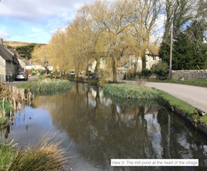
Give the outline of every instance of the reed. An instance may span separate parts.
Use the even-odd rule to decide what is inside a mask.
[[[158,98],[159,93],[158,92],[158,91],[152,88],[147,87],[143,86],[132,85],[128,84],[108,84],[103,87],[103,91],[106,96],[110,96],[115,97],[126,99],[154,99]]]
[[[54,171],[63,170],[65,166],[64,166],[67,161],[67,159],[64,155],[65,149],[60,148],[61,141],[57,141],[57,140],[52,141],[53,136],[52,138],[47,138],[45,137],[35,145],[30,147],[22,148],[19,150],[15,151],[11,143],[9,144],[1,143],[0,146],[1,159],[0,162],[0,171],[20,171],[24,170],[41,171]]]
[[[3,103],[3,99],[1,102],[0,100],[0,113],[1,113],[3,113],[4,112],[6,115],[10,113],[10,102],[8,101],[4,101]],[[1,114],[0,115],[1,118]],[[3,111],[3,110],[4,110],[5,111]]]
[[[31,91],[34,92],[40,93],[43,92],[43,93],[45,92],[49,92],[64,91],[62,90],[66,91],[71,89],[72,85],[73,84],[69,81],[65,80],[52,80],[48,82],[44,82],[44,79],[43,81],[39,81],[34,83],[31,87]]]
[[[12,141],[9,143],[2,141],[0,143],[0,154],[1,158],[0,163],[0,171],[7,171],[12,162],[12,161],[14,158],[16,153],[15,152],[13,149],[14,145]]]

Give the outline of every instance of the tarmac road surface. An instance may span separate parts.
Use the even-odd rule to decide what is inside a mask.
[[[18,86],[19,84],[23,84],[34,81],[40,79],[37,77],[33,76],[29,76],[27,81],[23,80],[15,80],[12,82],[6,82],[6,85],[7,87],[12,86]]]
[[[207,88],[203,87],[193,86],[180,84],[166,83],[162,83],[146,82],[145,85],[149,87],[153,87],[157,89],[161,90],[168,93],[181,100],[186,102],[191,105],[200,109],[206,112],[207,112]]]

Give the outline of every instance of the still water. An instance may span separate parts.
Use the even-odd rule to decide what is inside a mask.
[[[86,85],[75,85],[68,93],[48,96],[39,96],[35,97],[31,105],[16,113],[15,122],[11,127],[9,133],[5,131],[1,133],[1,137],[5,136],[18,142],[19,146],[31,145],[36,143],[47,133],[55,134],[54,139],[62,140],[61,148],[65,148],[66,156],[70,157],[68,164],[75,171],[143,171],[171,171],[175,170],[186,171],[202,171],[207,170],[207,137],[197,132],[187,125],[180,119],[173,114],[169,112],[162,106],[153,101],[137,102],[123,101],[119,99],[111,99],[104,96],[102,90],[92,87],[90,88]],[[199,167],[111,167],[111,159],[199,159]],[[68,166],[66,170],[70,170]]]

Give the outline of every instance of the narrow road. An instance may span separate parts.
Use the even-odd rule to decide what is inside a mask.
[[[162,83],[146,82],[145,85],[149,87],[153,87],[157,89],[161,90],[170,94],[177,98],[186,102],[191,105],[200,109],[206,112],[207,112],[207,88],[195,86],[184,85],[180,84],[166,83]]]
[[[34,81],[40,79],[37,77],[33,76],[29,76],[29,77],[27,81],[21,80],[16,80],[12,82],[7,82],[6,85],[7,87],[12,86],[18,86],[19,84],[23,84]]]

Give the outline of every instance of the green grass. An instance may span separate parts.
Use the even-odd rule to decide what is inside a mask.
[[[1,117],[0,120],[0,130],[6,127],[7,125],[7,119],[8,121],[7,117]]]
[[[1,155],[0,160],[0,171],[4,171],[8,170],[9,166],[11,165],[11,161],[14,159],[15,155],[15,153],[12,146],[12,143],[0,142],[0,157]]]
[[[18,85],[17,88],[27,89],[31,87],[33,83],[34,84],[36,81],[33,82],[31,82],[23,84]]]
[[[4,101],[4,106],[5,113],[6,115],[10,113],[10,107],[11,109],[10,105],[10,102],[6,101]],[[3,103],[1,100],[0,102],[0,109],[1,113],[3,109]]]
[[[159,90],[159,96],[165,100],[172,106],[174,106],[183,111],[188,115],[193,118],[193,120],[197,122],[198,121],[202,123],[203,123],[207,124],[207,115],[205,115],[201,117],[195,114],[194,113],[194,109],[196,108],[183,101],[178,99],[175,97],[169,94]]]
[[[51,96],[51,93],[62,92],[69,90],[72,86],[72,83],[70,81],[66,80],[52,80],[46,83],[47,82],[45,82],[41,79],[36,81],[35,81],[24,84],[18,85],[17,88],[27,89],[30,88],[32,92],[41,93],[50,94]]]
[[[171,79],[164,80],[154,79],[148,79],[148,81],[157,82],[173,83],[183,84],[190,85],[205,87],[207,87],[207,80],[185,80],[181,81],[183,80]]]
[[[143,86],[139,86],[127,84],[108,84],[103,87],[103,91],[106,96],[110,96],[115,97],[126,99],[154,99],[158,97],[158,91],[152,88],[147,87]]]
[[[53,80],[48,82],[44,82],[40,80],[36,82],[34,84],[34,81],[31,87],[30,87],[32,92],[36,92],[39,93],[43,92],[44,93],[46,92],[51,93],[55,93],[59,91],[66,91],[71,89],[72,85],[72,83],[70,81],[66,80]]]

